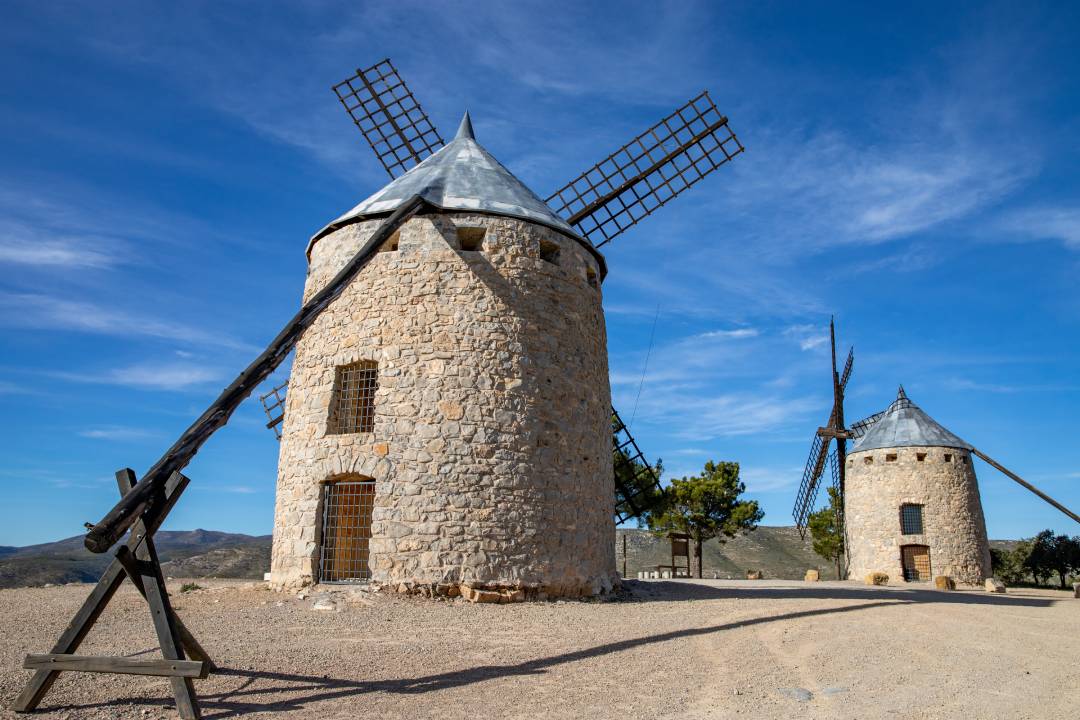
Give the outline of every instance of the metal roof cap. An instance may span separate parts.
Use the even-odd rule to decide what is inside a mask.
[[[881,418],[871,425],[852,447],[851,453],[879,449],[917,446],[957,448],[971,451],[973,447],[935,421],[909,399],[901,385],[896,399],[889,407]]]
[[[414,195],[419,195],[432,205],[444,210],[474,212],[516,217],[550,227],[574,239],[598,260],[602,278],[606,273],[606,263],[599,251],[549,208],[547,204],[528,188],[475,140],[470,114],[466,111],[455,137],[451,142],[332,222],[313,236],[307,247],[308,258],[314,243],[324,236],[344,226],[367,218],[388,214]]]

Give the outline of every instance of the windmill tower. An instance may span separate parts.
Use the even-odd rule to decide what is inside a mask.
[[[286,393],[277,388],[263,398],[281,440],[271,575],[274,587],[291,588],[317,582],[377,581],[407,591],[456,592],[462,585],[511,595],[580,596],[606,592],[615,584],[614,523],[637,514],[659,483],[611,405],[601,287],[608,268],[598,249],[743,150],[704,92],[543,202],[478,143],[467,112],[454,138],[446,145],[389,61],[382,61],[334,88],[393,181],[318,232],[309,242],[305,302],[321,291],[393,214],[417,204],[371,262],[305,332],[298,343]],[[617,479],[614,462],[629,463],[637,475],[628,483]]]
[[[833,404],[828,423],[816,430],[793,510],[796,525],[803,534],[827,467],[841,496],[848,576],[858,578],[872,572],[884,572],[892,578],[908,581],[930,580],[934,575],[947,575],[964,584],[978,584],[991,575],[989,546],[972,456],[979,458],[1079,523],[1080,517],[932,419],[906,396],[902,386],[895,401],[885,410],[845,427],[844,416],[844,394],[852,371],[854,355],[850,350],[843,371],[837,372],[835,326],[830,322]],[[835,440],[837,449],[830,454],[828,445]],[[850,455],[846,444],[854,440]]]
[[[947,575],[962,583],[977,585],[992,575],[986,528],[972,457],[973,447],[937,423],[907,397],[901,386],[896,399],[855,443],[848,457],[844,500],[845,538],[850,573],[857,578],[876,571],[907,581],[929,581],[936,575]]]

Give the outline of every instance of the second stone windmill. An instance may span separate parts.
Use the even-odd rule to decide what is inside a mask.
[[[309,263],[305,300],[320,292],[393,214],[397,227],[371,263],[314,322],[298,342],[290,380],[263,398],[281,440],[271,579],[277,587],[371,579],[406,591],[487,593],[497,599],[590,595],[606,591],[616,582],[613,525],[643,511],[642,499],[658,487],[657,478],[610,405],[606,337],[600,289],[608,268],[597,249],[744,150],[705,92],[542,201],[477,142],[467,113],[451,142],[444,141],[387,59],[333,88],[393,181],[314,235],[306,249]],[[631,472],[616,473],[612,463],[623,463]]]

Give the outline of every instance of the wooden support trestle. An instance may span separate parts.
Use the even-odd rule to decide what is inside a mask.
[[[146,675],[168,677],[176,700],[178,713],[185,720],[197,720],[201,715],[192,684],[192,678],[204,678],[216,668],[209,656],[176,615],[171,606],[152,537],[189,483],[189,479],[176,471],[165,484],[163,501],[154,503],[132,528],[127,543],[116,549],[114,558],[97,584],[48,655],[27,655],[23,667],[36,671],[11,707],[17,712],[31,712],[37,707],[61,671],[70,671]],[[126,577],[130,579],[149,605],[163,660],[137,660],[125,657],[79,656],[75,652]],[[134,471],[125,469],[116,473],[120,495],[126,495],[136,484]],[[186,659],[185,650],[193,659]]]

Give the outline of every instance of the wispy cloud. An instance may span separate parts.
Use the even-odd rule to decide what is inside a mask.
[[[1023,209],[1008,214],[1000,221],[999,226],[1007,235],[1024,240],[1049,240],[1061,242],[1070,250],[1080,250],[1080,207],[1072,206],[1042,206]]]
[[[105,426],[107,427],[92,428],[79,431],[78,435],[82,437],[92,439],[125,441],[123,440],[135,440],[153,437],[156,433],[150,431],[144,428],[117,426]]]
[[[165,363],[159,364],[145,363],[119,368],[115,368],[98,373],[84,373],[54,372],[49,374],[59,378],[75,382],[124,386],[138,389],[179,391],[218,382],[224,377],[220,370],[203,366],[181,363]]]
[[[86,241],[78,242],[68,239],[30,241],[13,237],[0,229],[0,263],[45,267],[84,269],[89,268],[97,269],[111,267],[119,262],[118,254],[102,246],[92,246]]]
[[[109,308],[90,302],[41,294],[0,292],[0,325],[23,328],[70,331],[119,336],[140,336],[201,345],[207,345],[247,351],[255,350],[253,346],[234,338],[181,323],[163,320],[119,309]]]
[[[813,350],[824,345],[829,342],[829,336],[820,325],[802,324],[797,324],[785,328],[783,332],[784,336],[791,338],[796,342],[801,350],[806,351]]]

